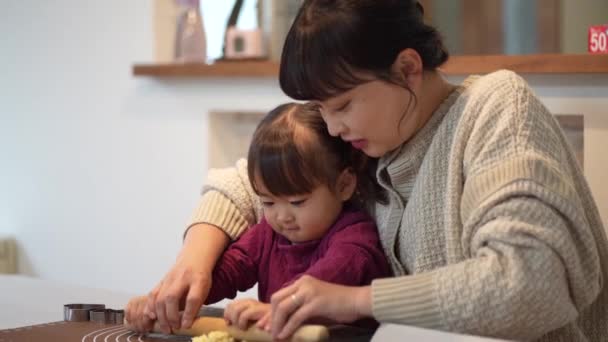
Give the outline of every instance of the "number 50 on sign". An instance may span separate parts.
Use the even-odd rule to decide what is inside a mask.
[[[608,25],[600,25],[598,26],[593,26],[589,28],[588,52],[592,53],[608,53]]]

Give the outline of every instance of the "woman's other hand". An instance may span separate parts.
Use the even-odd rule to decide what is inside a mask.
[[[167,334],[174,330],[182,328],[190,328],[202,305],[206,299],[212,283],[212,272],[216,262],[229,242],[228,236],[218,228],[207,224],[197,224],[190,228],[184,240],[184,244],[175,264],[155,288],[149,293],[147,304],[144,309],[144,313],[151,320],[158,320],[161,331]],[[182,307],[184,308],[183,314],[179,315]]]
[[[261,320],[264,316],[269,317],[271,308],[270,304],[265,303],[252,299],[243,299],[241,300],[235,300],[228,304],[224,312],[224,317],[228,322],[229,324],[236,325],[239,329],[244,330],[248,328],[249,322]]]
[[[306,275],[300,278],[291,285],[276,292],[271,298],[272,311],[269,324],[265,328],[269,327],[274,339],[285,339],[293,334],[297,328],[310,319],[327,319],[340,323],[349,323],[365,317],[371,317],[371,286],[355,287],[338,285],[322,281]]]

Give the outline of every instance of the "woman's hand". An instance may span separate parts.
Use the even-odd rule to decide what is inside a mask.
[[[154,324],[154,320],[149,319],[149,317],[144,314],[144,309],[147,304],[148,297],[144,296],[141,296],[130,299],[125,309],[125,318],[126,320],[136,332],[142,333],[146,333],[152,330]]]
[[[329,319],[335,322],[342,323],[352,322],[362,318],[371,316],[371,286],[353,287],[331,284],[306,275],[300,278],[291,285],[276,292],[271,298],[272,311],[269,323],[264,328],[271,331],[273,338],[278,339],[284,339],[292,335],[298,327],[311,318],[320,319]]]
[[[257,321],[264,317],[269,317],[271,308],[270,304],[265,303],[252,299],[243,299],[241,300],[234,300],[226,306],[224,313],[224,317],[228,322],[230,324],[236,325],[239,329],[243,330],[247,329],[250,321]]]
[[[191,326],[193,320],[197,315],[208,294],[211,284],[211,275],[197,269],[191,265],[191,260],[183,260],[177,262],[169,272],[157,286],[149,293],[146,307],[144,309],[144,313],[148,319],[154,320],[158,319],[160,328],[163,333],[168,334],[182,327],[187,328]],[[184,312],[180,316],[180,308],[184,308]]]
[[[212,272],[216,262],[229,242],[227,235],[216,227],[205,224],[198,224],[190,228],[186,236],[183,247],[174,265],[157,286],[149,293],[147,304],[144,309],[144,314],[151,320],[157,319],[162,332],[168,334],[173,330],[191,327],[193,320],[198,314],[200,308],[206,299],[212,283]],[[185,306],[184,311],[180,318],[180,308]]]

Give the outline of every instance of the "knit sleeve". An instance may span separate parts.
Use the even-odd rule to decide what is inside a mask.
[[[261,205],[258,197],[253,190],[248,179],[246,160],[242,159],[236,163],[235,167],[209,170],[199,203],[194,212],[188,228],[198,223],[206,223],[211,224],[221,229],[234,240],[240,236],[248,227],[258,222],[261,217]]]
[[[532,340],[571,322],[596,299],[602,287],[602,275],[597,246],[606,246],[602,225],[581,172],[554,118],[520,79],[508,79],[494,88],[497,103],[478,107],[480,113],[469,138],[463,162],[465,180],[460,201],[460,218],[462,229],[459,235],[459,244],[465,259],[427,273],[376,281],[372,285],[374,313],[378,320],[473,334],[521,340]]]

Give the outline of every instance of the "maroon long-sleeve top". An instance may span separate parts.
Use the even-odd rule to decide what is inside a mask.
[[[369,285],[373,279],[390,276],[390,269],[382,249],[375,224],[369,216],[352,208],[345,208],[322,239],[303,243],[293,244],[283,236],[275,232],[265,219],[251,227],[235,242],[226,250],[216,265],[213,274],[213,283],[205,304],[211,304],[226,298],[235,298],[237,291],[245,291],[258,283],[258,300],[268,303],[272,294],[305,274],[327,282],[345,285]]]

